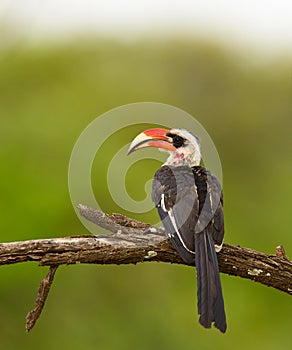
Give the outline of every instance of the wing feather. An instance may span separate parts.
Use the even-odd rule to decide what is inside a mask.
[[[197,220],[198,210],[198,199],[195,186],[194,177],[191,169],[187,167],[177,167],[173,168],[167,167],[162,167],[155,175],[153,186],[152,197],[158,210],[159,215],[168,235],[168,236],[174,247],[185,262],[189,264],[194,264],[195,259],[194,254],[194,228]]]
[[[199,166],[195,168],[163,166],[155,175],[153,184],[152,197],[171,243],[185,262],[189,264],[196,262],[198,291],[198,309],[200,317],[200,322],[205,328],[210,328],[213,322],[216,328],[224,332],[226,331],[226,319],[216,251],[216,245],[222,245],[224,233],[223,201],[221,187],[216,177],[204,168]]]

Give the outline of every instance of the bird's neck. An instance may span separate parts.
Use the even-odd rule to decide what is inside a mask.
[[[164,165],[179,166],[187,166],[191,167],[199,165],[201,160],[200,157],[196,157],[192,154],[187,154],[176,152],[171,152],[167,160],[164,164]]]

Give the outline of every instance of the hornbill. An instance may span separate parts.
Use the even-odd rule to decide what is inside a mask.
[[[197,276],[199,321],[202,326],[210,328],[212,324],[222,332],[226,332],[226,319],[216,251],[219,252],[223,245],[224,227],[223,200],[221,187],[217,178],[208,171],[205,167],[201,166],[201,152],[198,138],[184,129],[173,129],[169,130],[158,128],[153,128],[140,133],[131,143],[128,154],[138,149],[149,147],[156,147],[162,150],[167,150],[170,154],[167,160],[155,174],[152,187],[152,199],[157,209],[170,241],[184,262],[190,265],[196,265]]]

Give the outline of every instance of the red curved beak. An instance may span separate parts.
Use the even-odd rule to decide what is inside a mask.
[[[166,129],[158,128],[154,128],[152,129],[148,129],[141,133],[137,136],[135,138],[132,142],[129,148],[128,153],[129,154],[139,149],[147,147],[154,147],[170,151],[174,151],[177,149],[173,146],[172,141],[172,139],[166,135],[170,132],[170,131]]]

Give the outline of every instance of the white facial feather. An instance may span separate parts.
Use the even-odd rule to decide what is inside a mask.
[[[182,137],[186,140],[183,146],[176,149],[176,151],[172,151],[165,164],[166,165],[173,165],[177,166],[182,165],[187,165],[191,167],[199,165],[201,161],[201,154],[199,141],[197,137],[193,135],[189,132],[183,129],[171,129],[170,132],[171,134],[175,134]]]

